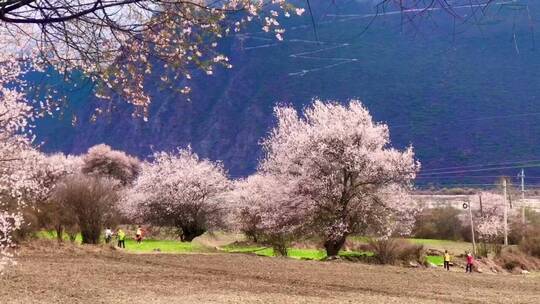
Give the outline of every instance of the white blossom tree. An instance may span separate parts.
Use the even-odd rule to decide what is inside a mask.
[[[388,228],[395,227],[394,223],[404,217],[412,226],[412,214],[415,209],[406,195],[419,168],[419,163],[415,161],[412,147],[400,151],[390,147],[388,127],[382,123],[374,123],[368,111],[359,101],[352,100],[345,105],[315,100],[312,105],[304,109],[302,117],[292,107],[282,106],[275,109],[278,124],[262,143],[266,154],[260,166],[262,172],[274,175],[280,179],[294,181],[296,194],[305,197],[309,206],[302,209],[310,210],[309,225],[312,231],[324,239],[324,246],[329,256],[337,255],[348,235],[355,233],[373,233],[387,235],[391,232]]]
[[[161,226],[170,226],[178,228],[181,240],[190,242],[196,237],[201,235],[209,229],[221,226],[229,209],[224,195],[231,186],[222,164],[200,158],[189,149],[179,149],[177,153],[160,152],[155,154],[153,163],[143,163],[142,172],[134,183],[133,187],[129,190],[123,199],[124,203],[121,208],[133,218]]]

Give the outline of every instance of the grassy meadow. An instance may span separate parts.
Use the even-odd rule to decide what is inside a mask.
[[[242,237],[236,235],[224,233],[218,233],[210,236],[206,234],[190,243],[177,240],[168,240],[144,239],[142,243],[138,244],[134,239],[126,238],[126,252],[139,254],[150,253],[184,254],[195,253],[218,253],[241,254],[248,254],[267,257],[274,257],[276,255],[271,247],[249,243],[242,241]],[[415,244],[421,244],[427,249],[432,249],[442,251],[447,250],[454,255],[460,254],[471,248],[471,244],[467,242],[431,239],[422,239],[408,238],[407,240]],[[292,247],[288,249],[288,257],[293,259],[304,260],[323,260],[327,257],[323,248],[304,248]],[[360,259],[373,256],[373,253],[368,251],[348,250],[341,250],[339,256],[345,259]],[[41,239],[56,239],[56,233],[53,231],[39,231],[36,236]],[[441,256],[433,255],[429,255],[425,257],[427,261],[438,266],[442,266],[443,261]],[[351,236],[348,240],[354,244],[366,244],[369,239],[361,236]],[[81,235],[78,233],[75,242],[80,244],[82,240]],[[112,246],[116,246],[116,238],[111,241]],[[64,240],[69,241],[68,235],[64,235]]]

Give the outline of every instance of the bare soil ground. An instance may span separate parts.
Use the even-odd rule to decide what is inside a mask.
[[[323,262],[261,257],[239,254],[128,254],[104,248],[81,249],[77,248],[66,248],[43,250],[23,250],[18,259],[19,265],[8,274],[0,278],[0,303],[185,303],[540,303],[540,275],[515,275],[465,274],[457,271],[447,273],[440,269],[411,269],[389,266],[368,265],[341,261]]]

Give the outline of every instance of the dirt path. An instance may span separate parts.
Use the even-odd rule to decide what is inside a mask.
[[[441,270],[423,270],[384,266],[376,266],[344,262],[328,262],[300,261],[278,258],[268,258],[237,254],[183,255],[132,255],[115,252],[59,252],[28,252],[19,257],[19,265],[14,273],[0,279],[0,303],[224,303],[540,303],[540,277],[536,276],[447,273]]]

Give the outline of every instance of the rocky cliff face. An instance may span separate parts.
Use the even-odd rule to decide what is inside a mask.
[[[260,154],[259,141],[273,125],[272,108],[277,103],[290,103],[300,108],[316,97],[344,101],[350,98],[360,98],[372,112],[375,119],[389,123],[394,144],[399,147],[413,144],[425,168],[441,167],[539,158],[534,148],[539,144],[540,126],[537,122],[540,111],[540,52],[533,43],[527,15],[517,8],[497,7],[498,12],[475,24],[458,25],[458,34],[454,36],[450,19],[435,12],[437,27],[426,21],[421,27],[401,26],[399,15],[380,16],[365,34],[362,29],[371,19],[362,16],[370,12],[362,1],[316,9],[319,41],[314,41],[312,29],[307,16],[286,21],[286,41],[280,42],[254,28],[225,42],[223,46],[232,59],[234,69],[217,71],[212,77],[197,75],[192,85],[191,102],[179,94],[155,86],[152,90],[153,103],[148,123],[131,118],[132,108],[120,101],[113,102],[110,113],[104,114],[94,123],[88,122],[97,102],[90,97],[79,96],[72,111],[79,116],[77,129],[69,127],[68,120],[42,123],[39,132],[45,149],[79,153],[96,143],[104,142],[142,157],[148,156],[154,150],[169,150],[190,144],[196,152],[205,157],[222,160],[233,177],[249,174],[255,169]],[[533,16],[540,15],[540,4],[529,7]],[[519,53],[512,38],[515,32]],[[149,78],[149,83],[158,83]]]

